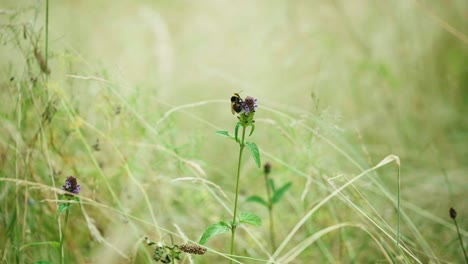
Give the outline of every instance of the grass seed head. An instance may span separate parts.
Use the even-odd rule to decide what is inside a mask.
[[[179,249],[183,252],[191,254],[202,255],[206,253],[207,249],[201,246],[194,244],[183,244],[179,246]]]

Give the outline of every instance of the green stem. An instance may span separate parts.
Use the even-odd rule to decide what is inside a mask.
[[[398,215],[397,224],[397,247],[399,247],[400,241],[400,167],[398,164],[398,181],[397,198],[397,211]]]
[[[46,81],[46,85],[48,85],[48,74],[49,76],[48,69],[49,69],[48,62],[48,49],[49,31],[49,0],[46,0],[46,25],[45,32],[46,30],[45,37],[45,66],[46,71],[45,73]]]
[[[234,207],[234,211],[232,223],[231,234],[232,232],[231,240],[230,253],[231,257],[233,256],[234,252],[234,244],[236,227],[237,209],[238,199],[239,187],[240,171],[242,158],[243,150],[245,146],[244,143],[246,127],[244,125],[243,127],[242,134],[242,138],[240,144],[240,148],[238,164],[237,172],[236,187],[235,196]],[[232,260],[231,258],[230,263],[232,264]]]
[[[270,187],[268,181],[268,175],[266,172],[264,175],[265,183],[267,194],[268,207],[270,224],[269,228],[270,230],[270,237],[272,249],[273,252],[276,248],[274,231],[273,212],[273,205],[271,201],[271,194]]]
[[[453,219],[454,222],[456,227],[458,236],[462,250],[463,251],[466,262],[467,264],[468,262],[468,257],[466,251],[465,252],[463,241],[459,231],[459,229],[456,219]]]
[[[172,260],[174,264],[177,264],[175,257],[175,251],[177,247],[178,246],[174,245],[172,234],[171,236],[170,234],[171,242],[172,247],[170,248],[171,250]]]
[[[63,245],[65,234],[66,227],[68,222],[69,210],[69,208],[66,209],[65,220],[61,234],[60,243],[60,263],[63,264],[65,263],[64,258],[64,250]]]
[[[272,251],[275,251],[276,247],[274,231],[273,212],[273,208],[272,205],[269,209],[270,228],[270,238],[272,247]]]

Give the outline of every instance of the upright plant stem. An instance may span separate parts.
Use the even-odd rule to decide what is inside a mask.
[[[398,201],[397,202],[397,209],[398,213],[397,226],[397,247],[399,247],[400,241],[400,166],[398,166],[398,182],[397,197]]]
[[[48,65],[48,44],[49,36],[48,38],[49,33],[49,29],[48,31],[49,25],[49,0],[46,0],[46,25],[45,32],[46,30],[45,43],[45,66],[46,71],[45,76],[46,74],[46,85],[48,85],[48,77],[49,73],[47,72],[49,68]],[[47,89],[46,90],[47,92]]]
[[[171,241],[171,247],[172,245],[171,250],[172,260],[174,264],[178,264],[177,263],[175,256],[175,250],[177,246],[174,245],[174,243],[172,235],[170,235]]]
[[[234,253],[234,244],[236,227],[237,209],[238,200],[239,186],[240,172],[242,157],[244,147],[245,147],[244,143],[246,127],[242,126],[243,127],[242,132],[242,136],[240,146],[239,156],[237,172],[236,187],[235,196],[234,207],[234,211],[232,223],[232,228],[231,230],[232,234],[231,238],[230,255],[232,256]],[[230,263],[232,264],[232,260],[231,258]]]
[[[468,257],[466,251],[465,251],[463,242],[459,229],[456,219],[453,219],[454,223],[455,224],[458,236],[461,247],[464,254],[465,260],[467,264],[468,264]]]
[[[271,200],[271,196],[270,187],[268,181],[268,175],[266,172],[264,175],[265,183],[267,194],[268,209],[269,213],[270,227],[269,225],[270,233],[270,237],[272,249],[273,252],[276,248],[274,232],[273,211],[273,205]]]
[[[60,263],[63,264],[65,263],[64,259],[64,251],[63,244],[65,235],[65,231],[67,226],[69,211],[69,207],[66,211],[65,217],[65,221],[63,227],[63,229],[61,233],[60,244]]]

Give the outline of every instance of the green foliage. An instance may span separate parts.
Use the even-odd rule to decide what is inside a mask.
[[[235,127],[235,140],[238,142],[240,142],[238,136],[238,131],[241,124],[238,122]]]
[[[58,217],[69,209],[70,205],[70,203],[62,203],[60,204],[59,205],[59,206],[57,210],[57,217]]]
[[[240,143],[240,141],[236,133],[236,136],[234,136],[230,135],[228,131],[216,131],[217,134],[224,137],[232,139],[239,143]]]
[[[252,213],[250,213],[244,212],[239,215],[239,222],[242,223],[250,224],[256,226],[260,226],[262,222],[260,218],[256,215]]]
[[[272,178],[268,178],[268,184],[272,191],[275,192],[276,192],[275,184],[273,179]]]
[[[260,168],[261,165],[260,154],[259,150],[256,144],[252,142],[245,142],[245,144],[249,150],[253,157],[258,168]]]
[[[277,190],[273,190],[273,194],[271,199],[271,203],[274,204],[279,202],[283,196],[286,191],[293,185],[291,184],[293,183],[289,182],[285,184]]]
[[[67,211],[73,203],[63,202],[61,203],[60,203],[57,210],[56,217],[60,217],[59,216]],[[74,201],[79,203],[80,201],[79,197],[75,196],[65,195],[60,195],[59,199],[61,200],[66,199],[72,201]]]
[[[247,202],[254,202],[262,205],[266,207],[267,209],[269,205],[270,204],[261,197],[256,195],[252,195],[254,196],[250,196],[246,201]]]
[[[209,239],[213,237],[230,231],[231,229],[230,225],[225,222],[220,222],[211,225],[207,228],[200,239],[199,244],[204,245]]]
[[[271,179],[268,180],[270,189],[271,188],[272,192],[272,196],[269,201],[268,201],[257,195],[253,195],[247,198],[245,202],[252,202],[260,204],[266,207],[267,208],[271,205],[278,203],[284,195],[287,190],[292,186],[292,182],[288,182],[282,186],[277,190],[274,187],[274,181]]]
[[[249,135],[250,137],[252,135],[255,129],[255,124],[252,123],[251,125],[251,129]]]
[[[30,243],[26,244],[21,247],[21,250],[28,249],[26,248],[33,247],[47,245],[52,247],[56,249],[58,249],[60,247],[60,243],[56,241],[41,241],[43,242],[38,242]]]
[[[216,131],[217,134],[225,137],[232,138],[234,137],[230,136],[228,131]]]
[[[271,196],[267,198],[257,184],[241,185],[241,193],[258,196],[246,200],[265,206],[274,204],[273,221],[292,227],[318,202],[391,151],[400,153],[406,169],[402,172],[401,192],[413,203],[401,209],[402,224],[400,248],[389,237],[401,232],[392,226],[399,221],[400,210],[386,219],[386,208],[399,207],[399,180],[389,177],[389,170],[383,170],[341,192],[345,203],[328,202],[290,238],[278,237],[276,242],[287,245],[275,255],[279,258],[298,253],[289,263],[309,263],[312,258],[318,263],[365,263],[375,261],[379,247],[384,247],[392,262],[421,263],[442,259],[454,263],[464,263],[450,219],[436,217],[450,205],[460,207],[461,213],[468,210],[463,200],[465,176],[468,102],[468,50],[466,32],[466,0],[453,0],[449,6],[440,1],[395,2],[390,5],[369,1],[357,9],[351,1],[289,3],[281,2],[248,4],[233,10],[228,2],[214,7],[206,0],[178,8],[160,1],[145,1],[139,16],[132,16],[122,4],[110,5],[96,1],[77,6],[70,1],[50,1],[52,35],[47,34],[45,1],[4,0],[0,13],[3,26],[0,30],[1,67],[0,82],[5,99],[1,105],[0,162],[1,215],[0,242],[4,263],[30,263],[35,260],[47,259],[59,264],[57,252],[45,253],[39,245],[51,250],[59,232],[57,219],[80,210],[54,201],[53,188],[60,188],[62,175],[79,175],[90,189],[82,194],[87,199],[83,207],[96,227],[110,237],[125,233],[125,239],[152,229],[157,236],[173,230],[174,222],[192,239],[194,230],[204,231],[197,221],[179,221],[181,214],[202,220],[220,214],[225,203],[233,202],[234,170],[235,154],[217,157],[219,146],[212,146],[206,137],[216,127],[238,120],[228,112],[226,93],[253,89],[263,96],[255,125],[262,125],[258,131],[252,126],[246,136],[256,131],[255,142],[262,150],[262,160],[268,158],[282,167],[282,177],[269,179],[266,184]],[[92,224],[75,215],[63,234],[72,234],[73,247],[67,248],[67,263],[76,263],[99,254],[117,241],[89,244]],[[344,221],[360,222],[367,218],[365,222],[377,241],[353,231],[346,230],[330,233],[302,251],[298,243],[314,236],[322,228]],[[244,243],[235,248],[239,254],[250,253],[259,258],[258,263],[267,262],[268,255],[253,244],[247,234],[242,233]],[[295,189],[308,194],[299,200],[300,194],[291,195],[296,214],[286,214],[285,193],[293,188],[282,189],[288,181],[293,181]],[[208,173],[193,185],[171,184],[170,179],[193,172]],[[97,19],[108,21],[113,17],[121,17],[123,22],[117,26],[104,23],[97,28],[91,23]],[[324,8],[336,14],[325,27],[318,27]],[[241,131],[228,131],[217,134],[240,143]],[[61,11],[71,9],[82,19],[76,25]],[[203,263],[223,263],[224,256],[210,254]],[[226,199],[206,199],[214,189],[214,194],[226,193]],[[409,242],[418,260],[403,252]],[[101,141],[101,151],[89,147],[98,137]],[[255,14],[244,19],[218,19],[222,17],[236,18],[242,13]],[[267,231],[261,228],[261,243],[266,244]],[[213,20],[225,31],[211,30]],[[466,225],[460,225],[462,238],[466,239]],[[141,219],[154,221],[155,226],[139,223]],[[452,241],[451,246],[441,247],[439,241]],[[104,45],[110,39],[123,45]],[[126,213],[125,220],[131,223],[122,225],[120,220]],[[200,185],[201,179],[216,185]],[[150,263],[150,257],[134,263]],[[123,59],[126,68],[116,68]],[[429,199],[420,193],[434,194]],[[248,61],[250,67],[238,67]],[[241,175],[241,184],[248,181]]]
[[[41,261],[36,261],[32,263],[34,264],[53,264],[53,262],[46,260],[39,260]]]

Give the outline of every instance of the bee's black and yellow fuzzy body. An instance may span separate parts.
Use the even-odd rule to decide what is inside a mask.
[[[243,107],[242,106],[243,100],[238,93],[234,93],[231,97],[231,111],[233,115],[237,113],[241,113],[243,111]]]

